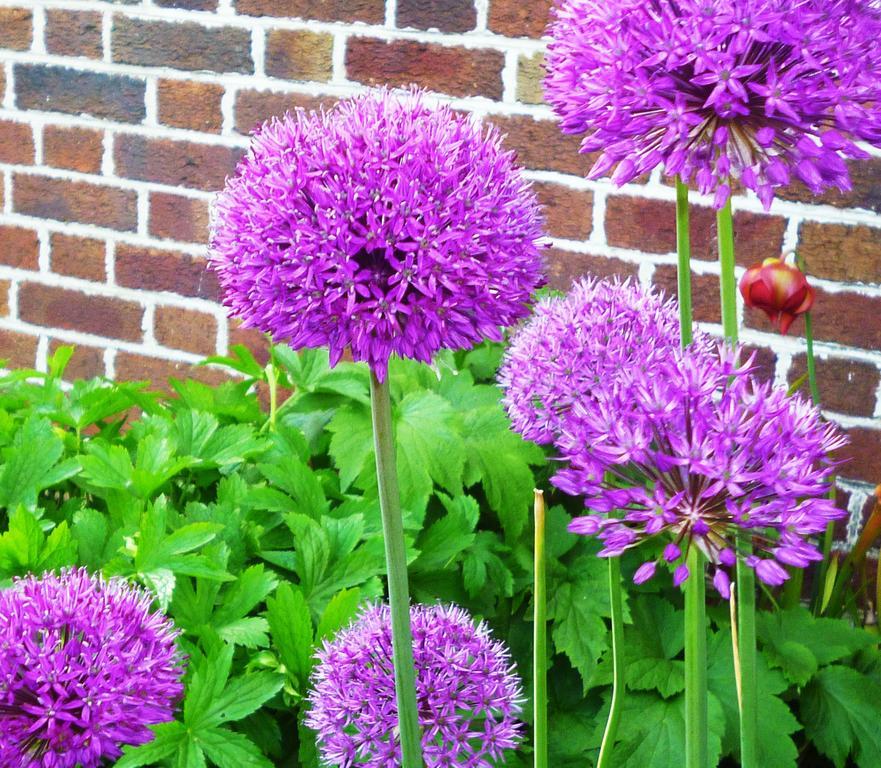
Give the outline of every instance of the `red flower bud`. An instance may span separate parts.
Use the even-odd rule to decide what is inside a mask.
[[[808,283],[805,275],[796,267],[785,262],[781,258],[772,257],[764,260],[760,265],[756,265],[747,270],[740,282],[740,291],[747,306],[762,309],[784,335],[797,316],[811,310],[815,296],[815,291]]]

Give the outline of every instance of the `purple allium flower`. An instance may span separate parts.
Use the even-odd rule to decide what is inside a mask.
[[[420,91],[393,92],[380,88],[343,102],[324,114],[297,112],[265,123],[254,135],[251,149],[215,203],[211,261],[219,276],[227,304],[246,326],[258,328],[295,348],[329,346],[332,365],[350,348],[353,359],[367,361],[382,381],[392,354],[428,362],[440,348],[467,348],[486,338],[501,340],[500,328],[526,316],[531,293],[542,284],[543,260],[537,243],[542,238],[542,220],[534,193],[514,165],[513,154],[502,149],[500,133],[446,107],[429,107]]]
[[[148,726],[172,720],[176,700],[181,696],[182,659],[175,646],[176,633],[168,619],[150,609],[150,597],[144,592],[118,579],[105,580],[82,569],[17,580],[10,589],[0,591],[0,763],[5,768],[94,768],[121,755],[123,745],[140,745],[154,738]]]
[[[588,176],[595,179],[615,169],[611,179],[620,185],[662,164],[666,174],[694,180],[699,191],[714,195],[717,208],[728,199],[733,179],[755,192],[768,208],[777,189],[798,177],[816,194],[831,186],[847,191],[851,184],[845,158],[867,157],[853,142],[860,139],[881,146],[881,11],[876,0],[559,0],[551,26],[546,94],[569,134],[587,133],[581,151],[602,153]]]
[[[447,605],[413,605],[411,611],[417,694],[424,758],[427,768],[490,768],[501,763],[505,751],[516,747],[520,740],[521,687],[505,645],[493,639],[485,623],[475,626],[470,616],[459,607]],[[313,674],[306,725],[318,732],[318,744],[323,763],[328,766],[378,768],[394,768],[400,765],[400,744],[396,735],[397,713],[393,673],[390,613],[386,605],[373,605],[364,610],[358,619],[319,650]]]

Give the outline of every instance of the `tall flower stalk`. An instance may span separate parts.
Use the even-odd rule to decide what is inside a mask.
[[[548,768],[548,702],[547,679],[547,611],[545,540],[546,524],[546,515],[543,491],[536,489],[534,495],[534,627],[533,650],[534,660],[533,669],[534,749],[534,768]]]

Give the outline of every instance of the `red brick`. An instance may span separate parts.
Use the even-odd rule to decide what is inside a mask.
[[[7,280],[0,280],[0,316],[4,317],[8,317],[10,313],[9,296],[9,292],[11,285],[11,281]]]
[[[219,287],[215,273],[207,268],[207,261],[176,251],[138,247],[120,243],[116,246],[115,259],[115,271],[117,283],[126,287],[156,291],[166,291],[182,295],[217,300],[220,294]]]
[[[196,243],[207,242],[209,225],[209,207],[206,201],[165,193],[151,193],[149,200],[149,219],[148,228],[151,235],[161,238]]]
[[[45,36],[46,50],[55,55],[100,59],[103,55],[102,30],[102,16],[99,12],[50,9],[46,13]]]
[[[100,336],[138,342],[142,337],[142,326],[143,308],[137,303],[114,298],[91,295],[72,290],[32,283],[23,283],[19,291],[19,315],[24,321],[37,325],[75,330]]]
[[[207,356],[216,352],[217,321],[211,314],[175,307],[157,306],[155,311],[154,326],[154,334],[157,341],[164,346]]]
[[[26,8],[7,7],[0,9],[0,48],[16,50],[26,50],[31,47],[32,35],[32,11]]]
[[[115,167],[119,176],[173,186],[180,186],[209,191],[221,189],[227,176],[232,175],[238,162],[245,150],[231,147],[165,139],[152,139],[137,135],[119,135],[114,142]]]
[[[152,388],[172,392],[171,388],[168,384],[168,378],[174,377],[180,380],[193,379],[215,386],[230,379],[228,375],[218,369],[178,362],[121,351],[116,354],[114,366],[116,379],[120,381],[140,381],[147,380],[152,383]]]
[[[232,27],[205,27],[195,23],[137,19],[124,16],[115,16],[112,32],[112,57],[115,62],[138,65],[171,67],[179,70],[253,73],[253,63],[251,59],[251,36],[248,30]]]
[[[104,349],[85,345],[76,345],[72,356],[65,370],[64,379],[70,381],[81,379],[89,379],[105,376],[106,370],[104,359]],[[50,338],[49,343],[49,357],[61,346],[71,346],[66,341]]]
[[[34,230],[12,226],[0,226],[0,264],[24,269],[37,270],[38,264],[39,244],[37,234]]]
[[[773,350],[765,347],[744,346],[743,351],[742,359],[746,360],[753,355],[753,375],[764,381],[772,382],[775,381],[777,357]]]
[[[36,336],[0,329],[0,361],[5,361],[5,368],[31,368],[35,367],[38,340]]]
[[[236,0],[235,4],[237,13],[254,16],[294,17],[318,21],[359,21],[380,25],[385,19],[385,0]]]
[[[397,26],[401,28],[436,29],[443,32],[462,33],[475,29],[477,16],[474,0],[446,0],[442,3],[438,3],[433,0],[399,0],[397,7],[396,20]]]
[[[881,213],[881,158],[871,158],[866,160],[855,160],[848,163],[853,189],[849,192],[842,192],[836,189],[831,189],[820,195],[815,195],[801,183],[795,183],[788,187],[777,191],[780,198],[801,202],[832,205],[837,207],[854,208],[863,208]]]
[[[145,82],[129,76],[80,71],[60,66],[15,64],[14,70],[16,105],[21,109],[43,111],[53,111],[77,115],[84,113],[99,118],[132,123],[142,122],[145,116]]]
[[[351,37],[348,42],[346,54],[346,72],[349,79],[372,85],[387,84],[395,86],[404,86],[414,83],[429,89],[460,97],[471,96],[484,96],[495,99],[501,98],[502,92],[501,72],[504,65],[504,55],[499,51],[448,47],[408,40],[386,41],[364,37]]]
[[[220,133],[222,125],[221,100],[225,89],[219,85],[189,81],[160,79],[158,85],[158,118],[160,123],[174,127],[212,133]]]
[[[584,276],[609,277],[615,276],[628,277],[635,277],[637,273],[637,266],[621,260],[588,254],[577,253],[555,248],[546,250],[547,270],[549,287],[560,290],[568,290],[574,281]]]
[[[721,313],[718,277],[713,275],[699,274],[692,273],[692,299],[693,317],[695,321],[700,322],[721,323]],[[663,290],[666,295],[678,297],[678,291],[677,268],[672,265],[657,266],[653,279],[654,284]]]
[[[878,483],[881,478],[881,430],[862,428],[853,428],[846,431],[851,443],[837,452],[838,456],[846,461],[838,471],[840,476],[851,479],[861,480],[873,484]]]
[[[799,230],[798,254],[806,259],[808,274],[840,281],[860,281],[874,283],[881,283],[881,229],[859,225],[855,226],[840,224],[822,224],[807,221],[803,223]]]
[[[553,0],[536,0],[532,2],[525,3],[520,0],[490,0],[488,27],[493,32],[510,37],[517,37],[526,36],[534,38],[541,37],[549,20]]]
[[[0,162],[24,165],[31,165],[34,161],[34,143],[30,125],[6,120],[0,120]]]
[[[106,281],[106,264],[105,259],[106,247],[104,241],[91,238],[86,238],[58,233],[52,233],[50,240],[50,258],[51,270],[56,273],[99,282]]]
[[[13,208],[15,212],[37,217],[64,221],[85,223],[117,230],[130,231],[137,229],[137,201],[135,192],[88,183],[50,178],[33,175],[15,174],[13,181]]]
[[[268,75],[291,80],[320,81],[328,81],[332,74],[332,60],[333,38],[330,34],[313,32],[305,30],[271,30],[267,38],[265,70]]]
[[[243,345],[249,349],[261,365],[265,365],[269,359],[269,342],[266,336],[262,333],[252,328],[243,328],[238,320],[230,320],[228,326],[228,342],[230,349],[234,345]]]
[[[582,176],[586,175],[595,160],[595,154],[579,154],[581,138],[563,134],[559,129],[557,122],[552,120],[536,120],[529,116],[519,115],[515,116],[493,116],[491,120],[506,136],[504,140],[504,148],[516,151],[518,162],[529,169],[548,170]]]
[[[823,408],[850,415],[871,417],[874,413],[879,382],[879,372],[876,366],[842,358],[825,358],[816,360],[817,383]],[[793,383],[807,372],[806,355],[798,355],[793,360],[788,376],[789,384]],[[808,384],[806,379],[801,390],[809,397]]]
[[[299,108],[310,110],[317,110],[322,104],[329,108],[337,101],[334,97],[328,97],[323,99],[303,94],[288,94],[269,91],[245,90],[237,92],[235,107],[236,129],[240,134],[247,135],[256,127],[273,116],[279,116],[289,111],[293,111]]]
[[[547,233],[554,237],[578,240],[585,240],[590,236],[592,225],[593,196],[591,192],[575,190],[561,185],[549,183],[535,183],[533,187],[544,210],[547,221]]]
[[[43,136],[43,155],[44,163],[50,166],[92,174],[100,174],[104,149],[102,131],[85,128],[46,125]]]

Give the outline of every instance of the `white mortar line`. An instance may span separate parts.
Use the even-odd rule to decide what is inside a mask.
[[[265,28],[255,27],[251,31],[251,40],[250,53],[254,67],[254,77],[261,78],[265,77],[265,66],[266,42],[267,32]]]
[[[102,16],[101,32],[102,36],[102,61],[109,64],[112,60],[112,37],[113,15],[113,7],[102,6],[98,10],[103,11]]]
[[[389,30],[394,30],[397,23],[397,0],[386,0],[385,6],[384,27]]]
[[[45,38],[45,29],[46,23],[45,8],[41,5],[34,4],[32,11],[33,36],[31,50],[35,53],[46,53]]]

